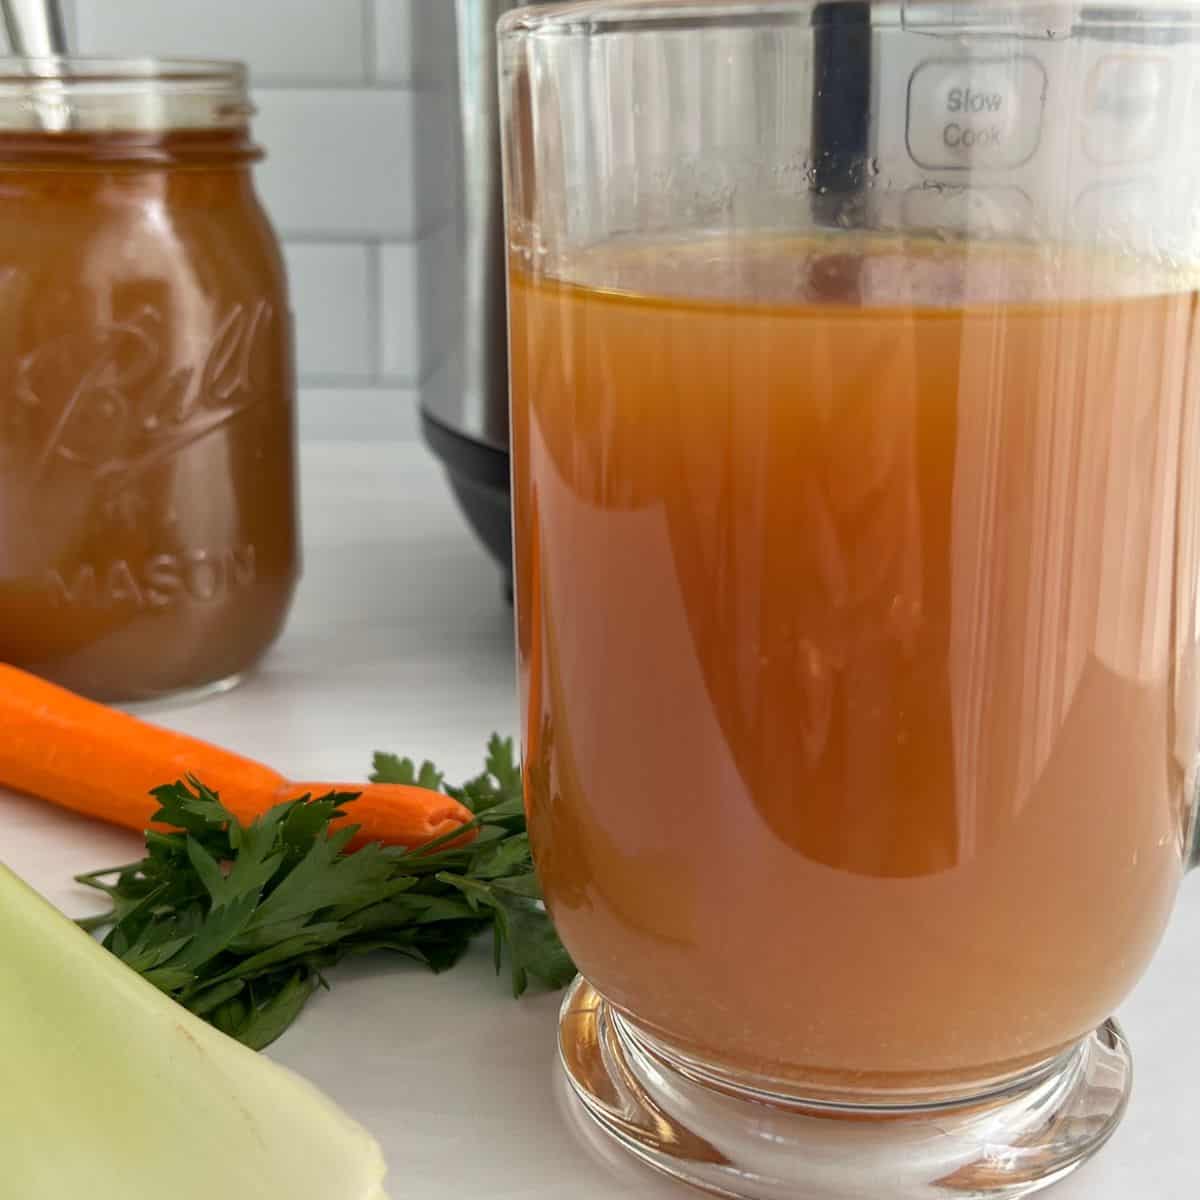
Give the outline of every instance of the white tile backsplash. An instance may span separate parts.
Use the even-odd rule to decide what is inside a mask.
[[[301,391],[299,410],[299,434],[303,440],[369,442],[414,440],[418,435],[420,392],[416,389],[393,386],[374,386],[363,388],[306,388]]]
[[[313,244],[292,242],[284,245],[297,335],[297,364],[302,379],[370,380],[374,374],[374,313],[371,257],[375,248],[360,244]]]
[[[245,60],[259,84],[271,80],[302,81],[309,84],[364,81],[367,68],[367,23],[370,15],[363,0],[75,0],[76,45],[85,53],[234,58]]]
[[[459,330],[462,286],[458,231],[455,221],[448,221],[435,233],[417,243],[386,243],[380,246],[380,324],[378,336],[382,352],[382,373],[388,379],[403,383],[424,382],[444,361]]]
[[[419,46],[414,27],[414,10],[433,7],[453,10],[453,0],[412,0],[377,0],[374,6],[374,72],[377,79],[395,83],[416,83],[421,77]]]
[[[374,61],[376,77],[382,81],[437,85],[447,79],[454,46],[455,0],[375,0]]]
[[[430,290],[428,279],[421,270],[421,243],[383,244],[380,248],[380,323],[381,371],[384,376],[412,384],[421,382],[427,364],[427,356],[433,349],[429,335],[427,298]]]
[[[425,213],[418,197],[420,180],[415,159],[415,122],[423,97],[409,90],[299,90],[261,89],[255,94],[259,109],[255,129],[269,156],[259,169],[259,183],[272,218],[285,237],[289,234],[410,238],[418,235]]]
[[[462,142],[458,119],[458,96],[447,89],[436,91],[423,91],[416,94],[421,98],[420,117],[416,133],[416,157],[422,166],[419,199],[423,230],[432,230],[440,227],[456,206],[462,185]]]
[[[462,335],[464,289],[461,232],[453,215],[430,242],[424,265],[428,286],[429,304],[427,324],[429,351],[435,363],[443,362]]]
[[[72,0],[66,5],[74,48],[83,53],[240,58],[249,63],[258,113],[253,132],[268,156],[256,169],[260,193],[284,244],[296,320],[302,435],[309,438],[415,437],[420,388],[439,367],[455,333],[453,218],[459,176],[455,166],[454,0]]]

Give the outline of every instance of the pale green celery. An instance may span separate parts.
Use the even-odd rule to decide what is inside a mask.
[[[145,982],[0,865],[0,1200],[383,1200],[384,1157],[371,1136],[305,1080],[212,1029]]]

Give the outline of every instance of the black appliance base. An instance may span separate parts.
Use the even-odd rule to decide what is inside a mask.
[[[425,441],[445,466],[454,495],[469,525],[501,568],[510,598],[512,585],[512,528],[509,456],[507,452],[464,436],[422,411],[421,426]]]

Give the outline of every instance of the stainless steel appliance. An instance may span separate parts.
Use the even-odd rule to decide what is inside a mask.
[[[509,578],[511,574],[511,517],[510,513],[505,275],[496,63],[495,26],[501,13],[518,5],[509,0],[456,0],[457,112],[455,153],[461,176],[459,226],[462,270],[455,284],[460,293],[455,343],[446,367],[422,398],[422,430],[429,445],[444,463],[454,492],[465,516]]]

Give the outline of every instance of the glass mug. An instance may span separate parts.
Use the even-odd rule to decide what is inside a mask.
[[[1131,1059],[1110,1014],[1148,965],[1195,847],[1200,429],[1200,346],[1195,339],[1200,227],[1200,8],[719,0],[589,1],[520,10],[501,22],[519,652],[530,829],[549,909],[581,972],[561,1014],[560,1058],[585,1111],[647,1162],[736,1197],[1021,1195],[1059,1179],[1104,1143],[1126,1105]]]

